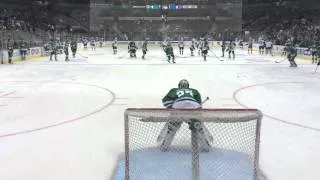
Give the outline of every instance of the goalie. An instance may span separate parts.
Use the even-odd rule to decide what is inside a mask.
[[[189,88],[189,82],[184,79],[179,82],[178,88],[172,88],[162,100],[164,106],[168,108],[179,109],[201,109],[202,105],[201,94],[195,89]],[[172,142],[175,135],[181,126],[182,122],[171,122],[166,123],[159,135],[157,141],[161,143],[160,148],[162,151],[166,151]],[[203,151],[209,151],[210,147],[211,147],[210,143],[213,139],[208,129],[200,122],[196,120],[192,120],[187,122],[189,124],[189,128],[192,129],[192,126],[197,122],[200,127],[199,131],[199,136]]]

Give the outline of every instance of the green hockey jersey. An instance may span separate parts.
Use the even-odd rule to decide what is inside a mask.
[[[173,55],[173,48],[171,46],[167,46],[165,49],[166,55],[169,56]]]
[[[201,104],[202,102],[200,93],[195,89],[189,88],[181,88],[183,89],[176,88],[172,88],[162,100],[163,105],[168,108],[170,108],[174,103],[182,101],[193,101],[198,103]]]
[[[227,51],[234,51],[235,47],[235,43],[230,43],[228,46]]]
[[[288,47],[287,50],[287,54],[290,56],[297,56],[297,49],[295,47],[291,46],[292,47]]]
[[[147,44],[149,44],[145,41],[142,46],[142,50],[147,51]]]
[[[72,41],[70,45],[71,45],[71,49],[72,49],[76,50],[77,48],[77,42],[76,41]]]

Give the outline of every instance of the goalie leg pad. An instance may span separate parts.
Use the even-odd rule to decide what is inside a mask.
[[[166,151],[172,142],[176,133],[181,126],[182,123],[180,122],[169,122],[167,123],[166,123],[159,136],[157,139],[158,142],[162,142],[161,143],[160,147],[161,151]]]
[[[196,120],[192,120],[192,121],[188,123],[189,125],[190,130],[195,131],[198,133],[199,143],[198,141],[200,148],[201,146],[201,150],[207,152],[209,151],[211,147],[211,143],[213,143],[213,137],[209,130],[207,128],[203,123]]]
[[[199,145],[202,151],[208,152],[210,150],[211,146],[210,142],[209,141],[210,138],[212,137],[211,134],[209,136],[204,129],[205,129],[203,125],[202,126],[202,130],[201,128],[198,132],[199,141]]]

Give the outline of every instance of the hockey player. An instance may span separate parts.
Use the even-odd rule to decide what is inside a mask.
[[[204,59],[205,62],[206,60],[206,59],[208,52],[210,48],[209,47],[209,42],[208,41],[204,41],[204,43],[201,49],[202,49],[202,52],[201,52]]]
[[[195,45],[195,41],[193,38],[190,45],[190,48],[191,56],[194,56]]]
[[[92,51],[95,51],[96,50],[96,46],[94,38],[91,38],[90,44]]]
[[[117,54],[118,45],[117,38],[118,37],[115,37],[113,42],[112,43],[113,54]]]
[[[87,50],[87,47],[88,41],[85,37],[82,42],[84,47],[84,50]]]
[[[236,45],[233,41],[230,41],[230,42],[227,49],[229,57],[228,55],[228,58],[231,59],[231,53],[233,56],[233,60],[235,60],[235,54],[234,50]]]
[[[202,50],[201,48],[202,48],[204,43],[204,39],[205,38],[201,37],[199,42],[198,49],[198,55],[203,55],[201,54]]]
[[[65,61],[70,61],[69,58],[69,45],[68,41],[65,41],[63,46],[63,50],[65,55]]]
[[[51,39],[49,44],[50,54],[50,61],[52,61],[52,56],[56,57],[55,58],[55,61],[59,60],[57,58],[58,45],[57,41],[56,43],[53,39]]]
[[[21,40],[20,44],[20,48],[21,60],[26,60],[26,58],[28,47],[26,46],[28,46],[26,41],[22,40]]]
[[[286,56],[287,54],[287,53],[288,49],[287,51],[288,45],[285,45],[282,50],[281,56]]]
[[[253,45],[253,41],[251,39],[248,44],[248,54],[252,54]]]
[[[197,49],[201,48],[199,47],[200,45],[199,41],[195,39],[195,48]]]
[[[182,37],[181,39],[178,43],[178,44],[180,55],[183,55],[184,53],[184,42]]]
[[[264,54],[265,42],[265,41],[261,39],[259,42],[259,51],[260,55],[263,55]]]
[[[297,65],[295,61],[295,59],[297,55],[297,50],[291,43],[288,48],[287,46],[287,57],[290,64],[290,67],[297,67]]]
[[[225,52],[226,48],[226,42],[224,41],[223,40],[221,45],[222,51],[222,56],[220,57],[224,57]]]
[[[9,38],[7,43],[8,55],[8,60],[9,64],[13,64],[12,60],[14,48],[14,42],[10,39]]]
[[[104,47],[103,46],[103,42],[105,41],[101,38],[99,42],[100,48]]]
[[[172,109],[202,109],[202,101],[200,93],[195,89],[189,87],[189,82],[183,78],[178,84],[178,88],[172,88],[165,96],[162,100],[163,105],[167,108]],[[172,142],[175,135],[181,126],[182,122],[168,121],[170,122],[166,123],[157,139],[160,144],[160,149],[165,152],[169,147]],[[195,120],[188,121],[189,127],[192,131],[196,128],[193,126],[197,123],[199,129],[198,129],[200,141],[202,146],[202,150],[209,151],[210,147],[211,147],[210,143],[213,139],[210,133],[204,125],[200,122],[194,119]]]
[[[167,48],[168,42],[166,40],[162,42],[160,46],[161,46],[164,52],[165,52],[166,48]]]
[[[318,56],[318,49],[315,43],[314,43],[310,49],[311,49],[312,60],[312,64],[316,64]]]
[[[240,48],[243,49],[243,42],[242,39],[239,43]]]
[[[145,59],[145,56],[148,50],[147,47],[148,43],[146,39],[143,43],[142,47],[142,51],[143,55],[142,54],[142,59]]]
[[[272,47],[273,45],[271,41],[269,40],[265,42],[266,55],[271,54],[269,55],[273,56],[272,51]]]
[[[72,55],[74,59],[76,56],[77,48],[77,44],[76,40],[72,40],[70,45],[71,47]]]
[[[136,57],[136,50],[138,49],[134,41],[130,41],[128,45],[128,51],[130,54],[131,59],[133,57],[137,58]]]
[[[319,64],[320,60],[319,58],[320,56],[320,45],[318,41],[316,44],[317,53],[316,51],[316,58],[315,63]]]
[[[282,55],[280,56],[287,56],[287,53],[289,49],[287,49],[291,46],[292,46],[293,41],[292,43],[291,39],[288,39],[286,42],[284,47],[282,51]]]
[[[169,41],[165,50],[166,56],[167,54],[168,62],[171,63],[171,61],[170,61],[172,57],[172,63],[176,63],[175,60],[175,58],[172,46],[170,42]]]

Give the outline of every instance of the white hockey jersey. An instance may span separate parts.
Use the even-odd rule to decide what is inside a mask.
[[[266,44],[266,48],[271,48],[272,46],[272,42],[271,41],[267,41]]]
[[[184,46],[184,41],[179,41],[178,43],[178,47],[181,48],[185,47]]]

